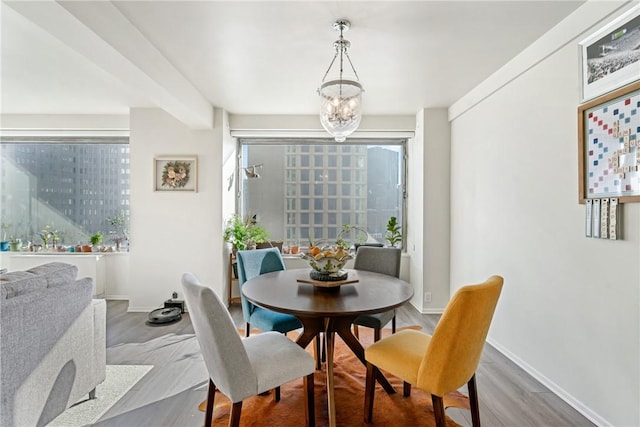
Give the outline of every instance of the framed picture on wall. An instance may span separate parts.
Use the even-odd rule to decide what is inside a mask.
[[[578,107],[579,196],[579,203],[585,203],[587,199],[618,198],[620,203],[640,201],[640,81],[638,81],[592,100]]]
[[[191,192],[197,192],[197,156],[175,156],[160,156],[154,158],[154,191]]]
[[[582,94],[582,100],[585,101],[609,92],[640,79],[640,5],[633,8],[588,37],[580,43]]]

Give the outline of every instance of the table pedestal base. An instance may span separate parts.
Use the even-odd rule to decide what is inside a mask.
[[[309,317],[307,318],[298,316],[303,325],[303,332],[295,342],[303,348],[306,348],[311,341],[316,337],[320,337],[320,333],[324,333],[326,345],[326,368],[327,394],[329,421],[329,426],[336,427],[336,420],[333,367],[335,334],[337,333],[362,363],[366,367],[366,361],[364,355],[364,349],[361,344],[351,331],[351,327],[353,320],[358,316],[332,317]],[[381,372],[377,370],[376,374],[376,379],[382,386],[387,393],[391,394],[395,393],[395,390]]]

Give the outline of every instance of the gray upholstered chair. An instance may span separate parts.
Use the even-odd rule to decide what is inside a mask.
[[[246,281],[253,278],[266,273],[285,270],[285,265],[279,250],[275,248],[240,251],[236,254],[238,269],[239,286],[240,290]],[[300,320],[294,316],[290,314],[281,313],[259,307],[254,305],[246,299],[241,291],[241,300],[243,316],[246,323],[246,327],[245,336],[249,337],[251,325],[263,331],[274,331],[285,333],[302,327]]]
[[[401,253],[401,249],[390,247],[380,247],[360,246],[357,251],[354,262],[354,269],[379,273],[395,277],[399,277],[400,271]],[[369,327],[374,329],[374,341],[378,341],[381,336],[381,330],[390,320],[392,323],[392,333],[396,333],[396,309],[381,313],[371,314],[358,316],[354,321],[354,333],[358,338],[358,326],[362,326]],[[366,286],[365,282],[362,286]]]
[[[276,388],[275,399],[279,400],[279,385],[301,377],[304,381],[306,422],[308,426],[315,426],[314,405],[314,375],[315,363],[312,356],[284,335],[276,332],[266,332],[245,338],[241,338],[227,309],[211,288],[201,285],[196,277],[189,272],[182,275],[182,283],[188,310],[203,356],[210,377],[205,420],[205,427],[212,425],[215,391],[219,390],[231,400],[232,406],[229,422],[229,426],[239,426],[242,402],[246,398]]]

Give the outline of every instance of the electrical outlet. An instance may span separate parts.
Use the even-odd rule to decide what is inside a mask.
[[[431,292],[425,292],[424,295],[424,303],[431,303],[432,299],[432,297]]]

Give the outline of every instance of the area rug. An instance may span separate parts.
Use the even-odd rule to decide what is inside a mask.
[[[106,380],[96,388],[96,399],[82,401],[69,408],[48,425],[50,427],[79,427],[93,424],[143,377],[147,373],[154,367],[151,365],[106,365]]]
[[[364,413],[364,395],[366,368],[337,336],[334,357],[334,370],[337,425],[343,427],[367,425],[363,422]],[[368,426],[413,426],[417,425],[435,427],[435,422],[430,395],[413,387],[410,397],[406,398],[402,396],[402,380],[387,374],[386,376],[398,393],[389,396],[378,384],[375,395],[373,423]],[[281,400],[276,404],[272,394],[248,398],[243,403],[241,421],[241,426],[280,426],[284,427],[305,425],[303,385],[301,379],[286,384],[281,387]],[[326,372],[324,368],[315,372],[315,396],[316,426],[323,427],[328,425],[328,417],[326,393]],[[227,426],[231,406],[229,400],[218,391],[215,397],[214,426]],[[467,397],[455,391],[444,398],[446,407],[470,408]],[[365,348],[373,341],[371,330],[367,328],[360,328],[360,340]],[[447,418],[447,427],[459,426],[452,419]],[[204,410],[207,405],[201,404],[199,409]]]

